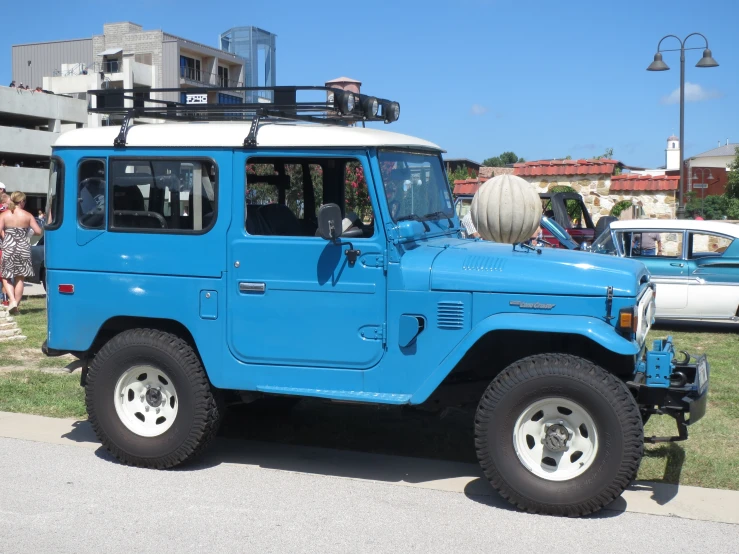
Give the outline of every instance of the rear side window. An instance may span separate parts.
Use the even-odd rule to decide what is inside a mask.
[[[198,233],[208,230],[215,222],[217,193],[217,167],[211,160],[157,159],[143,159],[112,160],[110,164],[110,194],[111,200],[110,229],[115,230],[126,230],[142,232],[159,232]]]
[[[87,229],[103,229],[105,222],[105,190],[106,186],[105,161],[98,159],[88,159],[80,162],[78,173],[78,190],[77,215],[80,226]]]
[[[62,161],[58,158],[51,158],[49,178],[49,187],[47,197],[45,220],[45,229],[55,229],[60,226],[62,218],[62,197],[64,177],[64,166]]]

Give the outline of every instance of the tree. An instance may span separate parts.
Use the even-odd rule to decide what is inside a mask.
[[[730,198],[739,199],[739,147],[736,147],[735,152],[735,160],[728,166],[726,191],[725,194]]]
[[[603,154],[599,156],[594,157],[593,159],[597,160],[604,159],[613,159],[613,152],[614,152],[613,148],[606,148]]]
[[[455,170],[447,172],[447,176],[450,186],[454,187],[454,180],[461,180],[472,179],[477,178],[477,174],[474,170],[468,171],[466,167],[460,166]]]
[[[519,158],[515,153],[510,151],[506,151],[498,156],[492,157],[484,160],[482,164],[483,166],[492,167],[503,167],[509,164],[520,163],[526,162],[524,158]]]
[[[735,198],[731,198],[727,195],[710,195],[702,198],[693,193],[688,193],[689,200],[686,205],[686,212],[689,214],[700,214],[704,219],[711,220],[723,219],[725,217],[729,219],[739,219],[739,199]]]

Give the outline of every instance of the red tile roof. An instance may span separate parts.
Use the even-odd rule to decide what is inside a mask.
[[[534,161],[514,164],[514,174],[520,176],[587,175],[612,175],[619,162],[611,159],[602,159],[598,160],[551,160]]]
[[[624,174],[611,177],[611,182],[610,191],[673,191],[678,190],[679,176],[657,175],[659,176],[634,174]]]
[[[485,181],[477,179],[468,179],[466,180],[455,180],[453,193],[455,196],[462,195],[474,195],[480,187]]]

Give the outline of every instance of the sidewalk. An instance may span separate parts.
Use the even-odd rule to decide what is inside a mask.
[[[492,503],[500,500],[482,475],[478,465],[464,463],[333,450],[331,449],[219,438],[205,455],[212,464],[229,464],[310,474],[320,474],[359,480],[459,493],[475,497],[489,497]],[[739,525],[739,491],[711,489],[646,482],[635,482],[621,497],[610,505],[606,510],[668,516]],[[101,447],[88,423],[71,419],[59,419],[23,414],[0,412],[0,437],[80,447],[94,451]]]

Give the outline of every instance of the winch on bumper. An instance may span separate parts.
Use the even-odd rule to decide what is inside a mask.
[[[676,360],[671,335],[664,339],[654,340],[652,351],[648,351],[639,363],[633,380],[626,383],[632,390],[646,420],[652,414],[669,415],[676,419],[679,436],[667,437],[647,437],[645,441],[650,443],[679,441],[688,439],[687,426],[696,422],[704,416],[706,410],[710,376],[710,369],[705,355],[694,358],[684,351],[681,361]]]

